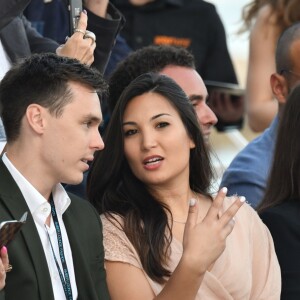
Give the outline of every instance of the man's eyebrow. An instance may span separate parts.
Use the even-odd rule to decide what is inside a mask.
[[[171,116],[170,114],[166,113],[162,113],[157,115],[156,115],[150,118],[151,121],[156,119],[162,116]],[[129,125],[136,125],[136,122],[130,121],[126,122],[124,122],[123,121],[122,126]]]
[[[190,101],[199,100],[203,100],[204,99],[203,95],[198,95],[194,94],[192,95],[191,95],[188,97]]]
[[[103,119],[95,116],[96,115],[90,114],[88,114],[84,116],[83,117],[82,119],[86,121],[88,120],[89,121],[96,123],[102,123],[103,121]]]
[[[204,96],[202,95],[192,95],[188,97],[190,102],[195,101],[201,101],[205,100],[206,104],[209,100],[209,95],[206,96],[204,100]]]

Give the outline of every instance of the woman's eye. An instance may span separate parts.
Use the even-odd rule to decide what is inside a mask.
[[[125,137],[126,136],[130,136],[133,135],[137,133],[137,130],[135,129],[131,129],[124,132]]]
[[[167,122],[161,122],[157,124],[158,129],[159,128],[162,128],[167,126],[170,124]]]

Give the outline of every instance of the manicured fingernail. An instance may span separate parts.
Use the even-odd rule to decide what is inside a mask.
[[[240,196],[242,197],[239,197],[240,202],[242,202],[242,203],[246,201],[246,198],[244,196]]]
[[[230,222],[234,227],[235,223],[235,218],[233,217],[230,221]]]
[[[7,249],[4,245],[1,249],[1,252],[5,254],[7,253]]]
[[[225,187],[224,187],[220,190],[225,194],[227,194],[228,189]]]
[[[195,206],[197,200],[195,198],[191,198],[189,201],[189,206],[193,207],[194,206]]]
[[[83,13],[87,15],[87,12],[84,8]]]

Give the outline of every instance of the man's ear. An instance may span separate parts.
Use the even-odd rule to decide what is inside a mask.
[[[27,107],[26,114],[26,118],[30,128],[36,132],[36,133],[41,134],[44,132],[45,125],[45,121],[46,121],[44,117],[45,112],[45,108],[37,104],[31,104]]]
[[[277,73],[274,73],[271,75],[270,82],[273,94],[280,104],[285,104],[286,102],[286,98],[289,92],[288,89],[288,83],[285,77]]]

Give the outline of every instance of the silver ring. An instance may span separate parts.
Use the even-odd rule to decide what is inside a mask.
[[[7,273],[11,271],[12,271],[12,265],[10,264],[8,264],[8,266],[6,270],[4,271]]]
[[[74,32],[78,32],[83,34],[84,37],[86,33],[87,32],[81,29],[76,28],[74,31]]]
[[[84,39],[88,38],[92,39],[92,46],[96,41],[96,36],[93,32],[86,30],[85,34],[84,35]]]

